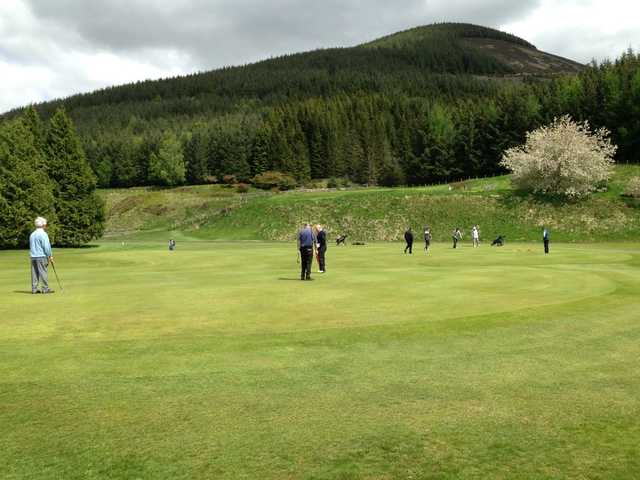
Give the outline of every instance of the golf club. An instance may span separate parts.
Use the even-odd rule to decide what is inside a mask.
[[[62,293],[64,291],[63,287],[61,283],[55,267],[55,264],[52,260],[51,264],[57,281],[59,287]]]

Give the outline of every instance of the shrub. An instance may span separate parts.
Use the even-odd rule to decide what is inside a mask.
[[[624,192],[624,195],[634,198],[640,198],[640,177],[636,176],[630,179]]]
[[[345,188],[353,186],[353,184],[348,178],[344,177],[333,177],[328,180],[327,184],[327,188]]]
[[[610,178],[613,162],[613,156],[618,148],[608,140],[609,132],[603,128],[592,132],[587,122],[576,123],[568,116],[563,116],[549,125],[528,133],[525,145],[507,150],[504,154],[501,164],[514,173],[512,181],[517,188],[539,194],[576,198],[587,196]]]
[[[227,184],[228,185],[233,185],[237,183],[237,179],[235,175],[229,174],[225,175],[223,175],[222,179],[223,183]]]
[[[240,183],[236,185],[236,191],[239,193],[247,193],[249,190],[249,185],[248,185],[245,183]]]
[[[297,184],[296,180],[290,175],[275,171],[268,171],[257,175],[253,178],[252,182],[255,187],[267,190],[275,188],[279,190],[287,190],[295,188]]]
[[[460,181],[456,182],[453,182],[449,184],[449,190],[467,190],[469,187],[469,183],[466,181]]]
[[[216,184],[219,182],[218,177],[211,175],[210,176],[206,176],[204,180],[205,180],[205,183],[210,184]]]

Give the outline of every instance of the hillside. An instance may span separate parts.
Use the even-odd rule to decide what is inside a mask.
[[[457,225],[467,232],[473,224],[479,224],[485,241],[499,234],[506,235],[509,241],[537,241],[543,224],[552,228],[555,241],[635,240],[640,237],[640,205],[632,203],[620,196],[630,176],[640,175],[640,166],[618,166],[608,192],[597,194],[587,201],[565,205],[539,202],[531,198],[521,198],[512,192],[508,176],[497,177],[422,188],[377,188],[322,191],[298,191],[277,194],[255,191],[239,195],[232,189],[219,186],[184,187],[176,189],[146,189],[142,188],[102,191],[108,210],[106,240],[126,241],[143,239],[161,241],[172,237],[182,240],[292,240],[297,227],[306,220],[325,224],[331,239],[340,234],[347,234],[351,240],[378,241],[400,240],[406,227],[412,226],[417,233],[426,223],[432,227],[437,241],[448,241],[451,230]]]
[[[354,47],[325,49],[283,56],[248,65],[227,68],[167,79],[148,81],[113,87],[41,104],[38,109],[46,117],[62,104],[74,117],[85,118],[97,113],[92,110],[98,107],[134,103],[139,104],[140,111],[152,116],[160,112],[149,104],[170,102],[175,114],[212,113],[210,102],[215,102],[224,96],[229,103],[217,106],[219,111],[233,110],[234,102],[250,99],[271,104],[286,100],[325,96],[344,91],[356,91],[364,87],[370,90],[381,90],[388,74],[394,78],[411,74],[473,74],[492,75],[517,74],[574,73],[585,68],[581,64],[539,51],[527,41],[494,29],[466,24],[445,23],[415,28]],[[178,106],[174,104],[178,99],[189,100],[191,104]],[[405,80],[403,89],[409,85]]]

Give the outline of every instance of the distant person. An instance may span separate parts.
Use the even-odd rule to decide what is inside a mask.
[[[425,251],[426,255],[428,252],[432,238],[432,234],[429,226],[426,226],[424,230]]]
[[[169,239],[169,249],[170,251],[174,251],[176,248],[176,244],[175,240],[171,239],[170,241]]]
[[[473,247],[475,248],[479,247],[479,229],[477,225],[474,225],[472,229],[472,233]]]
[[[544,250],[545,254],[549,254],[549,250],[550,234],[549,230],[545,227],[543,230],[543,238]]]
[[[409,254],[412,254],[412,248],[414,239],[412,230],[413,229],[409,228],[408,229],[404,234],[404,238],[406,243],[406,248],[405,246],[404,253],[406,254],[408,249]]]
[[[306,223],[303,228],[299,231],[297,239],[297,245],[300,253],[301,269],[301,280],[311,280],[311,268],[313,256],[313,249],[315,241],[312,229],[310,224]]]
[[[458,228],[454,228],[456,229],[452,232],[453,248],[456,249],[457,247],[458,242],[462,239],[462,233],[460,229]]]
[[[48,267],[49,263],[53,264],[54,260],[51,246],[49,238],[46,232],[47,224],[47,220],[42,217],[36,217],[35,222],[36,230],[31,233],[29,241],[30,245],[31,274],[32,284],[32,294],[36,294],[41,293],[46,294],[55,292],[49,288],[48,281]]]
[[[321,225],[317,225],[316,228],[317,233],[316,236],[316,243],[317,259],[319,267],[319,273],[325,273],[325,257],[327,246],[326,233]]]

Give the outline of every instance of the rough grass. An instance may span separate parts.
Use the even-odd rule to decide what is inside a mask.
[[[509,244],[501,249],[450,249],[448,244],[436,244],[431,255],[403,255],[400,243],[328,249],[328,274],[300,283],[292,244],[181,242],[173,254],[159,243],[106,243],[97,248],[56,251],[65,292],[47,296],[29,296],[26,252],[0,252],[0,319],[0,462],[3,479],[123,479],[142,478],[379,479],[388,478],[515,479],[548,478],[634,479],[640,469],[640,371],[637,364],[640,357],[640,244],[563,245],[553,243],[551,256],[544,257],[539,244]]]
[[[630,177],[640,174],[639,166],[618,166],[608,191],[593,195],[590,199],[576,203],[553,202],[520,195],[512,190],[508,176],[474,180],[421,188],[379,188],[326,191],[289,192],[280,194],[253,192],[239,195],[232,189],[216,186],[185,187],[178,189],[136,189],[103,191],[108,206],[107,239],[151,239],[163,234],[167,237],[205,239],[290,240],[301,223],[309,221],[325,224],[330,235],[347,234],[352,239],[366,240],[398,240],[409,225],[417,232],[425,225],[431,225],[436,241],[447,241],[456,225],[468,233],[472,225],[479,224],[483,237],[488,240],[502,234],[512,241],[533,241],[539,239],[543,225],[549,226],[555,240],[585,242],[589,241],[634,240],[640,237],[640,210],[637,203],[622,196]]]

